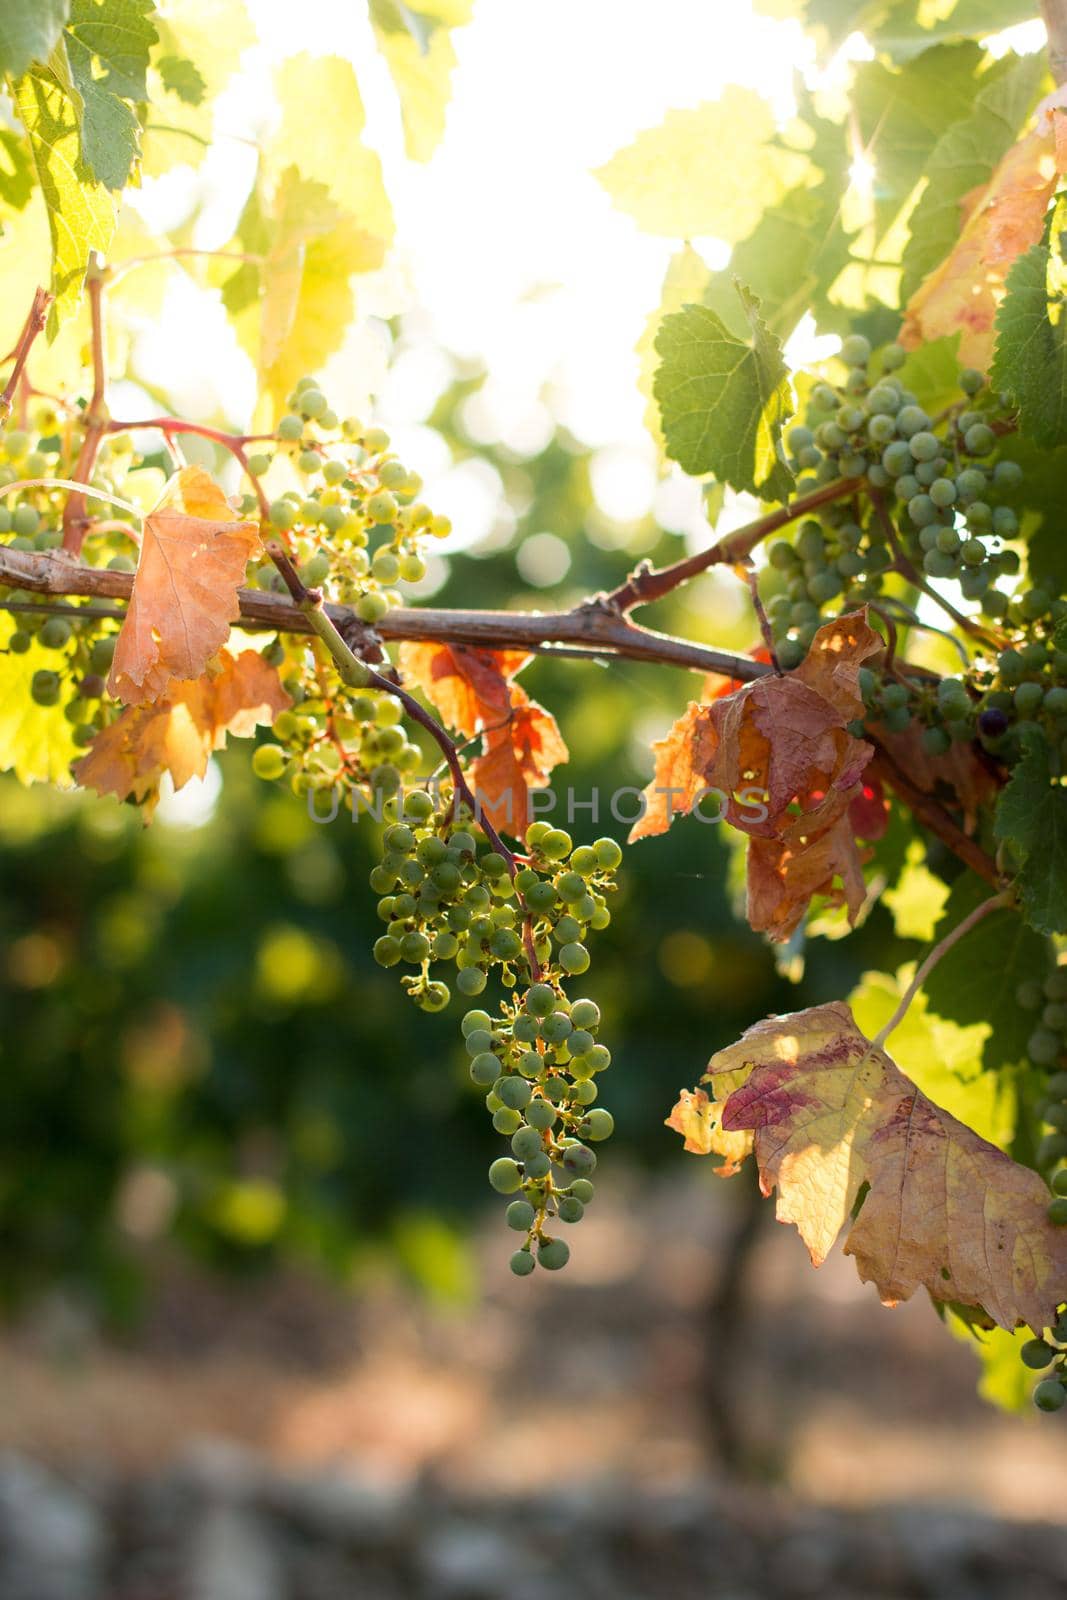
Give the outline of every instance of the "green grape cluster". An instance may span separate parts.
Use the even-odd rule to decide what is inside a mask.
[[[1035,1014],[1035,1025],[1027,1042],[1027,1055],[1035,1067],[1049,1074],[1043,1085],[1044,1094],[1036,1109],[1045,1130],[1036,1151],[1036,1166],[1046,1173],[1067,1159],[1067,973],[1067,966],[1054,966],[1044,979],[1028,979],[1018,986],[1015,999],[1021,1008]],[[1053,1186],[1056,1196],[1050,1207],[1051,1221],[1067,1226],[1067,1167],[1053,1176]]]
[[[592,1000],[567,1001],[563,985],[589,968],[588,931],[605,928],[621,849],[613,838],[575,847],[569,834],[542,821],[530,825],[521,866],[494,848],[481,849],[478,824],[450,799],[437,806],[428,791],[416,790],[393,802],[394,814],[382,834],[383,855],[370,877],[386,930],[374,944],[374,957],[383,967],[407,967],[401,983],[421,1009],[437,1012],[449,1003],[450,987],[432,974],[437,963],[455,966],[455,988],[467,999],[482,994],[494,973],[512,997],[502,1002],[497,1020],[480,1007],[467,1013],[462,1024],[473,1082],[485,1090],[494,1128],[510,1140],[510,1154],[494,1161],[488,1177],[496,1191],[514,1196],[506,1220],[526,1238],[512,1259],[512,1270],[523,1276],[538,1263],[553,1270],[567,1263],[569,1245],[545,1232],[550,1222],[577,1222],[592,1195],[596,1156],[587,1144],[608,1138],[614,1126],[610,1113],[594,1105],[598,1091],[593,1078],[610,1065],[610,1051],[596,1039],[601,1013]]]
[[[510,1140],[510,1154],[495,1159],[489,1169],[489,1182],[497,1192],[510,1198],[506,1214],[507,1226],[525,1237],[509,1261],[514,1274],[525,1277],[538,1265],[553,1271],[565,1266],[571,1253],[566,1240],[549,1231],[553,1226],[578,1222],[593,1197],[597,1156],[591,1145],[609,1138],[615,1125],[610,1112],[594,1103],[599,1095],[595,1077],[610,1066],[611,1051],[597,1040],[601,1011],[591,999],[567,999],[558,965],[493,1019],[484,1009],[467,1012],[462,1025],[473,1082],[487,1089],[486,1101],[495,1129]]]
[[[285,458],[298,483],[269,502],[269,523],[287,537],[303,580],[310,588],[329,583],[331,598],[351,605],[361,620],[372,625],[403,600],[395,586],[399,582],[419,582],[427,570],[422,546],[426,538],[445,538],[452,529],[448,518],[435,514],[418,496],[422,480],[391,453],[389,436],[381,427],[367,426],[357,419],[339,420],[315,379],[302,378],[288,399],[291,410],[278,421],[275,452],[260,451],[248,457],[248,469],[257,479],[269,471],[277,455]],[[251,575],[258,586],[281,592],[285,586],[273,565],[266,562]],[[248,496],[245,505],[250,514],[256,510],[257,498]]]
[[[1003,545],[1019,532],[1018,515],[1006,501],[1023,483],[1022,469],[1011,459],[992,461],[1007,414],[1002,398],[989,392],[980,373],[964,368],[959,377],[962,400],[934,421],[896,375],[907,357],[902,347],[892,344],[875,353],[862,334],[845,339],[840,353],[849,370],[842,386],[822,381],[812,389],[807,421],[790,429],[787,441],[800,495],[839,479],[854,480],[857,491],[802,522],[793,540],[781,539],[770,548],[766,603],[780,665],[790,669],[801,662],[825,615],[851,609],[884,593],[889,570],[902,559],[924,578],[955,579],[964,597],[979,602],[986,615],[1020,622],[1040,616],[1040,593],[1012,602],[996,581],[1019,572],[1018,555]]]
[[[346,809],[353,810],[358,793],[368,793],[372,798],[395,794],[423,760],[420,747],[409,739],[402,722],[403,708],[395,696],[368,690],[350,695],[344,702],[337,703],[329,683],[305,648],[278,639],[266,648],[263,655],[278,668],[292,704],[273,720],[271,740],[257,746],[252,758],[253,771],[265,781],[287,780],[294,794],[314,804],[316,794],[340,792]]]
[[[1067,1307],[1060,1309],[1057,1321],[1044,1337],[1026,1341],[1019,1352],[1022,1363],[1030,1370],[1044,1374],[1033,1390],[1032,1398],[1036,1408],[1044,1412],[1057,1412],[1067,1404]]]

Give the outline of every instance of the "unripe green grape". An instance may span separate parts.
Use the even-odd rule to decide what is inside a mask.
[[[383,967],[390,967],[397,964],[401,959],[401,949],[399,940],[387,933],[374,942],[372,953],[376,962]]]
[[[490,1185],[501,1194],[513,1193],[521,1187],[522,1177],[517,1163],[510,1158],[500,1157],[493,1161],[488,1172]]]
[[[535,1270],[535,1260],[530,1250],[525,1248],[517,1251],[510,1257],[510,1271],[517,1276],[527,1276]]]
[[[486,1011],[479,1009],[473,1009],[466,1013],[461,1022],[461,1030],[464,1036],[468,1037],[476,1031],[490,1031],[492,1027],[492,1020]]]
[[[1045,1085],[1047,1091],[1050,1095],[1060,1099],[1067,1099],[1067,1072],[1060,1071],[1050,1076]]]
[[[456,987],[463,994],[471,996],[481,993],[486,988],[487,978],[486,973],[476,966],[462,968],[456,975]]]
[[[937,509],[929,495],[920,493],[911,497],[908,502],[908,513],[915,528],[922,528],[937,520]]]
[[[533,1129],[544,1131],[552,1127],[556,1119],[557,1114],[555,1108],[546,1100],[542,1098],[534,1098],[525,1111],[526,1120]]]
[[[1067,1104],[1055,1103],[1047,1106],[1043,1114],[1043,1122],[1061,1132],[1067,1132]],[[1062,1029],[1058,1030],[1062,1035]]]
[[[882,454],[881,461],[883,467],[890,477],[899,479],[903,475],[909,473],[912,459],[906,440],[897,440],[888,444]]]
[[[561,1239],[542,1239],[539,1246],[537,1258],[539,1265],[549,1270],[559,1270],[567,1264],[570,1256],[569,1246]]]
[[[969,454],[977,456],[986,456],[995,446],[995,435],[990,427],[983,422],[977,422],[966,429],[964,436],[964,444]]]
[[[593,1000],[586,998],[580,998],[574,1002],[570,1009],[570,1019],[574,1027],[586,1029],[593,1033],[598,1027],[601,1020],[600,1009]]]
[[[313,588],[317,587],[328,577],[330,570],[330,558],[324,551],[316,551],[302,566],[300,575],[304,583],[309,587]]]
[[[584,1207],[581,1201],[572,1195],[560,1199],[557,1208],[558,1217],[563,1222],[570,1224],[580,1221],[584,1214]]]
[[[535,1044],[539,1036],[539,1025],[536,1019],[529,1015],[520,1014],[515,1019],[512,1025],[512,1033],[515,1040],[528,1045]]]
[[[909,435],[909,449],[912,456],[917,462],[931,462],[941,454],[941,442],[936,435],[926,429],[921,429]]]
[[[52,706],[58,703],[61,685],[59,675],[44,668],[35,672],[31,681],[31,697],[36,704],[43,706]]]
[[[1061,1052],[1060,1039],[1048,1029],[1038,1028],[1029,1037],[1027,1044],[1027,1054],[1032,1061],[1039,1065],[1049,1065],[1056,1061]]]
[[[1008,459],[997,462],[993,470],[993,480],[997,487],[1003,491],[1008,492],[1018,487],[1022,483],[1024,475],[1022,467],[1015,461]]]
[[[38,512],[31,504],[20,504],[14,510],[12,516],[12,528],[17,535],[32,537],[38,530],[40,523],[40,516]]]
[[[361,596],[356,602],[354,608],[358,617],[363,621],[372,624],[381,620],[387,613],[389,609],[389,603],[380,592],[371,591]]]
[[[958,493],[956,483],[948,477],[938,477],[930,484],[928,492],[932,501],[940,508],[945,508],[954,504]]]
[[[65,618],[57,616],[46,619],[39,630],[38,639],[41,645],[48,649],[62,649],[69,642],[72,635],[71,623]]]
[[[787,571],[795,565],[796,557],[792,546],[783,540],[778,540],[771,546],[768,557],[770,565],[778,571]]]
[[[899,477],[896,484],[896,488],[899,499],[906,502],[922,490],[918,479],[913,472],[908,472]]]
[[[465,1033],[465,1048],[472,1059],[483,1055],[492,1054],[493,1036],[488,1025],[484,1027],[473,1027]],[[499,1073],[499,1063],[496,1064],[493,1081]],[[471,1015],[482,1017],[487,1017],[483,1011]],[[494,1062],[498,1059],[493,1055]]]
[[[1016,711],[1020,716],[1028,718],[1041,707],[1044,697],[1044,690],[1040,684],[1029,681],[1024,681],[1015,689],[1013,698]]]
[[[594,1108],[588,1112],[584,1122],[585,1136],[595,1142],[602,1141],[610,1137],[614,1129],[614,1119],[610,1112],[602,1108]]]
[[[532,1126],[525,1126],[517,1130],[513,1135],[511,1141],[511,1149],[516,1159],[523,1162],[542,1153],[544,1149],[543,1137],[541,1131]]]
[[[442,982],[434,980],[427,985],[419,1001],[420,1008],[429,1013],[436,1013],[444,1010],[447,1006],[451,997],[449,987]]]
[[[492,1124],[495,1131],[504,1135],[513,1135],[521,1126],[521,1116],[519,1112],[506,1106],[500,1106],[492,1114]]]
[[[551,1160],[547,1153],[542,1152],[527,1159],[524,1164],[526,1178],[536,1180],[547,1176],[551,1170],[552,1164]]]
[[[292,527],[296,520],[296,509],[292,502],[286,498],[280,498],[270,503],[268,515],[272,526],[283,531]]]
[[[1051,1223],[1058,1227],[1067,1226],[1067,1197],[1057,1197],[1050,1202],[1048,1208],[1048,1216]]]
[[[422,580],[426,574],[426,564],[418,554],[408,553],[401,557],[399,564],[399,578],[408,583],[416,583]]]
[[[501,1063],[497,1056],[490,1051],[486,1051],[475,1056],[470,1063],[469,1070],[472,1081],[482,1087],[488,1087],[495,1084],[500,1074]]]
[[[594,1152],[581,1143],[574,1143],[566,1146],[563,1152],[562,1164],[567,1173],[573,1177],[591,1177],[597,1166],[597,1158]]]
[[[912,404],[907,404],[902,406],[896,417],[897,432],[903,438],[909,439],[916,434],[928,429],[930,420],[927,414],[919,406]]]
[[[371,564],[374,575],[379,581],[389,585],[396,582],[399,576],[400,564],[397,555],[387,547],[382,547],[375,553]]]
[[[1048,1367],[1055,1355],[1054,1349],[1039,1337],[1026,1341],[1022,1346],[1019,1353],[1023,1365],[1033,1370],[1042,1370]]]
[[[33,641],[32,635],[20,629],[16,629],[9,637],[7,644],[7,649],[10,653],[21,654],[28,652],[32,645]]]
[[[938,757],[947,754],[951,746],[951,739],[944,729],[939,727],[928,727],[923,730],[921,741],[924,751],[931,756]]]
[[[508,1205],[505,1215],[507,1226],[514,1231],[527,1232],[533,1225],[536,1218],[534,1207],[524,1200],[515,1200]]]
[[[1051,1187],[1055,1195],[1059,1197],[1067,1197],[1067,1168],[1063,1168],[1054,1174],[1051,1180]]]
[[[393,494],[387,490],[379,490],[368,498],[366,505],[366,512],[373,522],[381,524],[388,524],[394,521],[398,512],[398,504]]]
[[[257,746],[252,757],[252,768],[256,776],[268,781],[273,781],[282,777],[287,769],[288,761],[287,753],[280,746],[268,743]]]
[[[504,1105],[519,1112],[529,1105],[532,1096],[532,1090],[530,1084],[524,1077],[516,1075],[495,1081],[494,1090]]]
[[[431,796],[425,790],[413,790],[405,796],[403,812],[405,817],[417,822],[427,820],[434,812],[434,802]]]
[[[1058,1379],[1045,1379],[1037,1384],[1033,1392],[1033,1402],[1038,1409],[1045,1412],[1055,1412],[1061,1409],[1067,1399],[1067,1390]]]
[[[912,720],[910,708],[905,706],[891,708],[886,711],[883,719],[886,727],[890,732],[901,733],[907,730]]]
[[[844,339],[841,346],[840,357],[845,364],[851,367],[863,367],[869,361],[871,354],[871,346],[869,340],[861,334],[851,334]]]
[[[890,415],[878,412],[871,416],[867,426],[867,435],[873,445],[886,446],[896,439],[896,427],[894,418]]]
[[[525,999],[525,1008],[532,1017],[547,1018],[556,1008],[556,994],[547,984],[535,983],[528,990]]]
[[[582,943],[575,941],[564,945],[560,948],[558,957],[560,965],[565,972],[574,975],[580,974],[586,971],[591,963],[588,951]]]

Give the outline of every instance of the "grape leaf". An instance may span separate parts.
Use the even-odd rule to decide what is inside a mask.
[[[554,767],[568,759],[569,751],[550,712],[528,697],[520,686],[512,684],[510,716],[503,727],[487,728],[484,737],[485,752],[471,763],[470,783],[481,804],[498,829],[523,839],[530,821],[529,791],[544,785]]]
[[[140,124],[130,102],[147,99],[146,75],[150,53],[158,37],[150,18],[155,9],[154,0],[73,0],[66,42],[72,78],[82,101],[82,155],[98,180],[114,191],[123,188],[140,153]]]
[[[659,307],[650,314],[635,348],[639,362],[638,387],[646,399],[645,424],[663,456],[667,452],[661,426],[659,409],[654,396],[654,379],[658,360],[655,347],[656,338],[665,316],[681,310],[687,304],[703,303],[704,293],[712,277],[709,268],[699,253],[688,243],[671,257],[663,282]]]
[[[988,369],[993,351],[995,316],[1012,263],[1041,238],[1047,207],[1057,182],[1057,145],[1054,133],[1039,126],[1010,148],[994,171],[986,188],[969,197],[961,218],[962,230],[949,256],[924,279],[907,304],[899,342],[909,347],[961,330],[960,361],[984,371]]]
[[[170,480],[158,505],[145,521],[140,556],[129,607],[120,632],[108,684],[109,691],[128,704],[152,703],[167,693],[173,681],[196,679],[228,637],[231,621],[238,611],[237,594],[247,563],[261,548],[257,524],[239,519],[203,467],[184,467]]]
[[[91,252],[106,252],[115,230],[115,209],[107,188],[97,180],[83,155],[81,132],[81,98],[72,82],[65,50],[60,42],[46,67],[35,66],[14,84],[14,105],[29,137],[30,150],[46,206],[52,249],[51,288],[54,298],[49,314],[48,331],[51,338],[79,303]]]
[[[725,1135],[749,1135],[764,1195],[778,1187],[777,1217],[797,1226],[816,1266],[823,1262],[842,1228],[854,1217],[845,1244],[863,1280],[873,1282],[885,1303],[896,1304],[923,1286],[937,1302],[953,1301],[980,1311],[1006,1330],[1024,1322],[1037,1332],[1051,1323],[1067,1282],[1067,1233],[1048,1221],[1048,1190],[1038,1174],[1020,1165],[928,1099],[882,1050],[872,1047],[844,1003],[833,1003],[757,1023],[735,1044],[713,1056],[707,1076]]]
[[[752,332],[752,343],[737,338],[713,311],[695,304],[665,318],[654,342],[661,361],[653,384],[669,455],[691,474],[713,473],[722,482],[769,499],[787,499],[794,479],[782,459],[781,432],[794,407],[780,344],[759,316],[759,302],[741,285],[736,286]]]
[[[162,84],[165,90],[176,95],[185,104],[196,107],[201,105],[205,97],[207,86],[204,78],[195,64],[187,58],[169,53],[158,58],[155,64]]]
[[[864,901],[862,865],[855,837],[857,827],[872,837],[884,830],[885,809],[872,789],[871,818],[852,816],[853,803],[865,797],[861,779],[874,747],[852,736],[847,725],[863,713],[857,677],[864,662],[884,647],[861,611],[823,625],[799,669],[784,676],[769,674],[728,694],[718,691],[710,704],[692,704],[662,740],[653,745],[656,772],[644,795],[645,808],[630,832],[630,842],[666,831],[675,817],[693,809],[706,794],[717,794],[724,818],[751,837],[748,858],[748,916],[751,926],[779,941],[791,936],[815,893],[844,900],[853,919]],[[841,878],[843,892],[834,891],[834,879]]]
[[[619,209],[629,214],[643,231],[681,239],[710,234],[733,244],[756,228],[763,211],[812,175],[808,157],[777,142],[774,113],[769,103],[753,91],[731,84],[718,101],[708,102],[694,109],[670,111],[660,126],[645,131],[594,173]]]
[[[0,129],[0,201],[15,211],[21,211],[28,203],[34,191],[34,172],[33,163],[25,142],[19,135],[6,129]]]
[[[901,292],[905,300],[910,299],[922,281],[951,252],[959,236],[962,206],[967,196],[988,183],[996,166],[1017,138],[1036,100],[1045,70],[1042,58],[1037,54],[1019,57],[1007,56],[991,67],[981,82],[972,113],[948,128],[932,151],[925,166],[926,186],[909,219],[909,238],[903,254]]]
[[[64,705],[40,706],[34,700],[30,691],[35,672],[58,669],[56,653],[47,650],[34,639],[28,651],[19,654],[0,647],[0,771],[12,770],[21,783],[47,782],[61,786],[70,786],[70,765],[78,751],[73,739],[73,727],[64,714]],[[0,641],[4,647],[18,624],[13,616],[0,614]]]
[[[147,820],[154,808],[162,775],[169,774],[177,791],[192,778],[203,776],[212,751],[225,747],[227,736],[250,737],[258,725],[268,724],[292,703],[275,670],[256,650],[245,650],[236,657],[222,648],[212,669],[192,681],[172,681],[166,696],[149,705],[128,706],[94,738],[88,751],[73,769],[78,784],[123,800],[131,798],[144,807]]]
[[[926,170],[931,153],[948,128],[970,112],[978,85],[977,71],[983,52],[975,42],[934,45],[898,68],[877,60],[857,66],[851,99],[865,158],[873,164],[877,175],[873,195],[877,237],[882,237]]]
[[[468,737],[506,721],[511,711],[511,690],[508,682],[530,658],[522,651],[496,651],[464,645],[427,642],[402,642],[399,652],[399,665],[402,676],[422,689],[448,726]]]
[[[936,1013],[959,1023],[986,1023],[990,1031],[982,1052],[986,1068],[995,1069],[1024,1060],[1032,1020],[1015,999],[1018,984],[1043,972],[1047,959],[1046,941],[1031,929],[1016,910],[1006,909],[990,914],[940,960],[925,984],[927,1004]],[[954,884],[933,939],[939,940],[988,897],[989,887],[971,872],[965,872]]]
[[[370,0],[369,9],[375,37],[388,65],[399,95],[407,155],[418,161],[428,160],[442,137],[456,58],[450,30],[469,21],[473,0],[422,0],[416,5],[393,0]]]
[[[1006,293],[996,313],[997,343],[990,380],[999,389],[1010,393],[1018,409],[1020,430],[1038,445],[1050,449],[1067,443],[1067,342],[1063,314],[1067,284],[1067,269],[1059,243],[1067,212],[1061,201],[1054,214],[1046,243],[1036,245],[1015,263],[1008,276]]]
[[[1067,790],[1049,778],[1047,752],[1041,739],[1032,738],[1000,796],[995,819],[995,836],[1013,847],[1021,862],[1017,883],[1026,920],[1038,933],[1067,933]]]
[[[0,76],[20,77],[33,62],[46,63],[58,41],[69,16],[70,0],[4,0],[0,13]]]

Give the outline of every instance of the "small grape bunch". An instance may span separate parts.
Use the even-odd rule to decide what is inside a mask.
[[[506,1216],[508,1226],[525,1237],[509,1261],[513,1274],[526,1277],[537,1265],[556,1271],[570,1260],[569,1242],[551,1230],[580,1221],[593,1196],[597,1156],[591,1145],[609,1138],[615,1126],[611,1113],[594,1103],[599,1095],[595,1078],[611,1065],[611,1051],[596,1038],[601,1019],[598,1006],[590,999],[567,1000],[558,969],[534,983],[494,1021],[484,1009],[467,1012],[462,1024],[472,1080],[487,1091],[486,1103],[496,1130],[510,1139],[510,1154],[496,1159],[489,1168],[489,1183],[500,1194],[511,1197]]]
[[[1061,1307],[1056,1321],[1043,1337],[1028,1340],[1021,1346],[1020,1359],[1029,1370],[1045,1374],[1033,1389],[1032,1398],[1037,1410],[1049,1413],[1062,1410],[1067,1402],[1067,1307]]]
[[[1045,1130],[1037,1145],[1035,1163],[1039,1170],[1049,1175],[1054,1196],[1049,1205],[1050,1220],[1056,1225],[1067,1226],[1067,1168],[1052,1171],[1067,1158],[1067,966],[1055,966],[1043,980],[1026,980],[1017,988],[1016,999],[1021,1008],[1038,1014],[1027,1044],[1027,1056],[1034,1066],[1048,1073],[1036,1112]]]
[[[331,597],[352,605],[359,619],[371,626],[402,601],[397,583],[418,583],[427,573],[423,545],[426,538],[446,538],[452,524],[418,499],[422,479],[391,454],[389,435],[380,427],[366,426],[357,419],[339,420],[315,379],[302,377],[288,399],[291,410],[280,419],[276,431],[278,454],[286,459],[297,483],[269,502],[269,522],[286,537],[304,583],[315,589],[329,582]],[[251,578],[262,587],[281,591],[282,579],[269,562],[254,571]],[[248,458],[249,471],[258,478],[270,470],[275,458],[263,451]],[[255,511],[257,499],[249,497],[248,510]]]
[[[422,761],[422,750],[407,737],[401,703],[394,695],[369,691],[354,693],[343,704],[325,692],[314,661],[300,646],[278,640],[263,653],[282,672],[282,683],[293,704],[274,719],[270,740],[257,746],[251,761],[255,774],[266,781],[287,780],[294,794],[314,805],[316,795],[340,791],[346,809],[353,811],[364,801],[374,808],[384,805],[384,797],[396,794]]]
[[[1039,738],[1048,752],[1050,776],[1059,777],[1067,764],[1067,653],[1056,645],[1056,625],[1067,611],[1067,603],[1049,600],[1046,591],[1028,590],[1010,604],[1014,612],[1024,609],[1038,612],[1019,627],[1013,640],[996,656],[994,669],[986,674],[977,730],[986,749],[1008,764],[1016,761],[1032,738]]]

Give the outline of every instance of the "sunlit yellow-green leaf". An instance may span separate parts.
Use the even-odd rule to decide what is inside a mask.
[[[664,280],[660,304],[649,317],[636,347],[639,360],[638,385],[646,400],[645,423],[662,456],[666,454],[665,443],[661,426],[659,406],[654,397],[653,385],[659,358],[655,348],[655,341],[664,317],[692,303],[699,304],[711,276],[710,270],[698,252],[687,244],[671,258]]]
[[[887,1043],[900,1067],[932,1101],[967,1124],[982,1137],[1006,1150],[1014,1136],[1016,1111],[1014,1095],[1007,1093],[997,1074],[982,1071],[982,1047],[990,1029],[984,1024],[961,1026],[930,1013],[921,991]],[[873,1038],[889,1020],[914,972],[911,966],[901,968],[897,975],[869,972],[847,998],[859,1029]]]
[[[32,156],[47,208],[51,246],[51,286],[54,298],[49,317],[49,334],[53,335],[79,303],[90,253],[107,251],[116,225],[114,205],[108,190],[96,180],[81,156],[80,100],[72,84],[64,50],[59,45],[47,67],[33,68],[14,85],[15,108],[28,134]],[[38,274],[42,281],[48,276],[44,261]]]
[[[215,98],[238,66],[243,52],[255,41],[255,32],[244,0],[212,0],[209,6],[201,0],[168,0],[165,13],[155,19],[161,52],[148,76],[149,106],[143,138],[142,172],[156,177],[178,164],[199,165],[213,136]],[[190,92],[190,62],[203,92]],[[174,60],[184,64],[175,72]]]
[[[401,4],[394,0],[370,0],[370,13],[376,39],[389,66],[400,100],[407,154],[420,162],[430,158],[442,135],[456,57],[449,28],[469,20],[472,0],[457,0],[451,5],[425,0],[416,5]]]
[[[325,185],[331,199],[355,221],[367,240],[365,265],[357,270],[368,270],[381,264],[394,232],[392,209],[385,190],[379,157],[361,141],[366,117],[352,65],[338,57],[315,57],[304,54],[287,59],[276,73],[275,88],[283,119],[268,153],[268,167],[277,174],[295,166],[302,177]]]
[[[892,912],[896,934],[900,937],[930,941],[949,895],[948,885],[925,866],[922,845],[913,840],[908,849],[906,864],[896,884],[885,891],[882,897]]]
[[[35,642],[27,652],[18,655],[7,650],[7,641],[16,629],[16,621],[10,614],[0,615],[0,770],[13,770],[22,783],[46,782],[71,787],[70,764],[78,753],[73,741],[73,728],[65,717],[62,703],[48,707],[37,705],[31,697],[32,678],[38,670],[57,670],[57,653],[46,650]]]
[[[631,145],[618,152],[595,173],[618,207],[629,214],[644,231],[681,238],[710,235],[735,243],[754,229],[766,207],[779,201],[788,189],[807,180],[813,170],[806,155],[775,142],[776,124],[770,104],[752,90],[729,85],[720,99],[690,110],[672,110],[658,127],[641,132]]]

